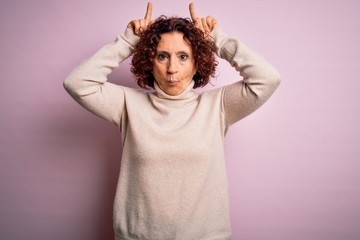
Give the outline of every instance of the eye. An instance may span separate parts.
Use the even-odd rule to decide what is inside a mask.
[[[188,55],[186,54],[182,54],[178,57],[181,58],[179,59],[183,61],[188,59]]]
[[[167,59],[168,57],[168,55],[164,53],[160,53],[157,55],[157,59],[160,61],[163,61]]]

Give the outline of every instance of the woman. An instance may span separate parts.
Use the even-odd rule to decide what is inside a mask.
[[[279,75],[273,67],[237,40],[222,33],[214,17],[198,18],[191,2],[190,13],[192,21],[181,18],[169,18],[161,17],[154,21],[151,18],[152,6],[149,2],[145,18],[131,21],[124,34],[117,37],[116,41],[105,46],[75,69],[64,82],[64,86],[77,102],[93,113],[115,124],[120,129],[123,145],[123,153],[120,173],[114,205],[114,227],[116,239],[191,239],[196,240],[207,239],[231,239],[231,233],[229,217],[227,183],[224,158],[224,138],[230,126],[254,111],[268,99],[279,84]],[[214,54],[228,61],[243,76],[243,80],[230,85],[199,94],[192,91],[195,87],[205,86],[214,74],[216,65]],[[139,86],[154,89],[150,91],[137,90],[106,82],[107,76],[121,62],[133,54],[131,70],[137,78]]]

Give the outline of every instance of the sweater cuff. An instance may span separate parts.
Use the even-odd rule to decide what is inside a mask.
[[[135,47],[139,41],[140,38],[136,35],[135,34],[131,28],[126,28],[125,33],[120,36],[118,37],[120,37],[124,40],[131,46],[133,47],[131,48],[135,48]]]
[[[125,59],[131,55],[140,38],[136,35],[134,34],[132,29],[128,28],[125,31],[125,33],[121,35],[118,35],[112,45],[113,45],[114,49],[118,52],[120,59]]]
[[[219,57],[224,58],[224,56],[221,56],[221,48],[223,47],[224,41],[228,36],[224,33],[220,27],[221,26],[217,26],[209,35],[208,38],[209,38],[214,42],[215,46],[214,52],[219,56]]]

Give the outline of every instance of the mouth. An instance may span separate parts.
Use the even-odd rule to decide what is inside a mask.
[[[169,84],[175,84],[179,81],[178,80],[172,79],[168,79],[165,81]]]

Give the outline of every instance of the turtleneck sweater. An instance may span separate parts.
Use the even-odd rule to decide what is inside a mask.
[[[280,77],[277,71],[262,57],[252,51],[235,38],[225,35],[218,26],[210,35],[215,44],[215,52],[217,56],[226,60],[239,72],[243,79],[232,84],[201,93],[193,91],[194,81],[180,95],[171,96],[162,91],[156,83],[153,91],[147,91],[126,87],[108,82],[106,77],[124,60],[130,56],[139,39],[130,28],[123,34],[118,36],[113,43],[107,44],[73,70],[65,80],[64,85],[66,89],[75,100],[92,113],[116,125],[121,133],[123,148],[119,178],[114,201],[113,221],[116,240],[166,240],[170,239],[187,240],[223,240],[231,238],[227,179],[224,155],[224,140],[226,133],[231,125],[253,112],[267,100],[278,86]]]

